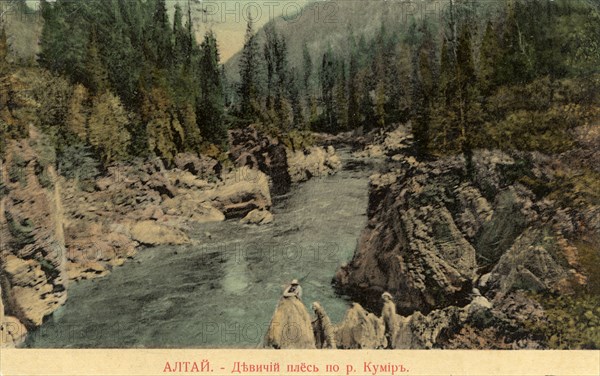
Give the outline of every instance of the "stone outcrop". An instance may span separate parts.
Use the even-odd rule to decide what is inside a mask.
[[[281,298],[278,304],[266,334],[263,341],[263,347],[267,348],[282,349],[315,349],[315,340],[311,323],[311,318],[302,301],[294,297],[290,298]]]
[[[290,176],[292,182],[296,183],[306,181],[314,177],[323,177],[333,174],[341,168],[341,161],[334,148],[330,146],[326,149],[316,146],[303,151],[292,151],[288,150],[287,156]]]
[[[355,303],[347,312],[342,323],[336,326],[336,341],[338,348],[345,349],[370,349],[385,348],[387,344],[385,333],[384,323],[382,319],[367,311],[359,303]]]
[[[543,309],[523,292],[551,292],[561,294],[579,291],[587,284],[590,267],[583,265],[578,245],[581,239],[599,239],[598,205],[584,197],[587,187],[577,188],[585,193],[570,193],[570,201],[549,192],[557,178],[573,165],[570,152],[558,157],[550,157],[534,152],[514,152],[510,154],[491,150],[477,150],[468,164],[461,155],[422,162],[410,155],[410,139],[401,129],[380,137],[357,156],[385,158],[387,171],[371,176],[367,226],[362,233],[353,260],[339,269],[335,279],[336,287],[376,313],[382,308],[378,298],[382,291],[391,291],[400,314],[394,347],[402,348],[539,348],[540,344],[528,336],[524,327],[544,316]],[[484,294],[472,296],[473,286]]]
[[[273,214],[266,210],[261,210],[255,209],[249,213],[244,218],[240,220],[240,223],[245,224],[260,225],[264,225],[269,224],[273,222]]]
[[[314,177],[322,177],[333,174],[341,168],[342,163],[333,146],[330,145],[326,147],[316,146],[310,147],[303,150],[291,150],[283,145],[276,139],[259,133],[253,126],[230,132],[230,155],[236,166],[241,167],[248,167],[252,169],[258,169],[270,177],[270,187],[272,193],[278,195],[288,192],[292,183],[304,182]]]
[[[407,169],[385,175],[376,175],[371,178],[371,195],[368,208],[369,218],[368,226],[363,232],[353,261],[338,273],[337,280],[341,285],[362,291],[364,295],[379,297],[380,292],[387,291],[399,297],[398,306],[404,313],[416,310],[428,311],[435,308],[458,304],[470,292],[477,267],[476,252],[457,224],[453,212],[460,201],[455,199],[455,190],[460,188],[460,177],[462,173],[459,161],[448,166],[412,166],[406,161]],[[470,212],[468,208],[475,207],[475,213],[484,209],[477,209],[478,196],[461,211]],[[478,215],[477,221],[486,220]],[[365,301],[370,306],[373,302]]]
[[[180,245],[190,243],[190,240],[186,234],[180,230],[162,225],[154,221],[142,221],[132,225],[130,231],[132,239],[144,245],[152,246],[161,245]]]
[[[417,310],[424,312],[450,306],[464,306],[468,294],[476,282],[485,274],[486,286],[483,290],[489,297],[519,289],[535,291],[567,291],[585,283],[585,278],[576,260],[576,251],[567,237],[575,231],[569,224],[578,211],[558,207],[548,200],[538,200],[533,192],[516,180],[518,165],[514,158],[500,152],[477,151],[473,158],[473,179],[469,179],[466,164],[462,157],[450,157],[426,163],[419,162],[408,156],[391,158],[392,173],[374,175],[371,179],[371,191],[368,211],[369,222],[362,234],[353,261],[338,271],[336,282],[360,301],[374,307],[374,303],[367,298],[385,290],[394,293],[400,311],[408,313]],[[548,173],[541,164],[536,171],[543,176]],[[585,226],[588,233],[593,226]]]
[[[270,184],[271,192],[276,195],[288,192],[292,181],[291,181],[288,169],[287,149],[277,139],[261,134],[254,127],[250,126],[242,129],[231,131],[229,135],[230,145],[229,155],[237,167],[247,167],[260,170],[265,174],[270,177]]]
[[[0,169],[4,192],[0,198],[0,280],[5,318],[10,318],[9,333],[3,332],[11,338],[7,342],[19,341],[21,323],[29,328],[40,325],[45,317],[65,302],[67,281],[65,244],[62,222],[62,207],[60,197],[60,186],[53,168],[42,161],[32,145],[40,141],[40,136],[34,128],[30,127],[30,139],[10,142],[4,165]]]
[[[263,172],[246,167],[242,167],[224,176],[223,182],[213,189],[204,193],[208,201],[218,209],[223,212],[226,218],[236,218],[245,217],[247,214],[256,209],[262,210],[269,209],[272,205],[268,178]]]

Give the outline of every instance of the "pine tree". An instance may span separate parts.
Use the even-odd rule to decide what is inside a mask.
[[[69,131],[77,135],[82,141],[89,142],[88,120],[89,114],[89,91],[81,84],[74,85],[73,93],[69,101],[67,118],[66,120],[66,124]]]
[[[273,23],[271,22],[264,27],[265,43],[263,50],[263,54],[265,61],[266,72],[267,76],[266,97],[266,107],[268,111],[273,111],[275,106],[274,91],[275,91],[274,86],[276,78],[276,73],[277,45],[279,42],[277,34]]]
[[[349,71],[348,78],[348,103],[347,112],[348,124],[348,128],[353,130],[359,127],[361,122],[361,118],[359,105],[358,70],[358,58],[355,52],[350,57]]]
[[[471,176],[473,167],[472,162],[473,150],[478,141],[480,131],[478,127],[482,122],[482,114],[480,103],[479,93],[477,89],[477,79],[473,56],[471,34],[470,27],[466,24],[462,24],[457,47],[457,68],[456,72],[457,88],[457,103],[459,138],[459,150],[464,154],[467,165],[467,173]]]
[[[500,58],[499,51],[500,47],[498,41],[497,33],[491,20],[488,21],[480,49],[479,66],[479,72],[478,76],[479,80],[479,87],[482,94],[489,95],[498,83],[496,75],[496,68],[499,63]]]
[[[344,62],[339,62],[337,69],[337,74],[335,86],[335,105],[336,127],[335,132],[344,131],[348,128],[349,119],[348,118],[348,105],[346,71]]]
[[[7,59],[6,61],[8,54],[8,44],[5,30],[3,26],[1,26],[0,29],[0,74],[2,74],[6,71],[8,64]]]
[[[437,78],[435,73],[434,66],[436,59],[435,54],[433,37],[427,28],[425,28],[422,42],[420,47],[414,60],[415,64],[415,81],[414,96],[413,100],[416,111],[416,115],[413,127],[413,131],[415,139],[416,151],[421,156],[429,155],[431,111],[436,91],[436,86]]]
[[[223,120],[224,110],[224,97],[223,88],[221,80],[221,70],[219,64],[219,55],[215,33],[208,31],[201,46],[200,71],[200,97],[198,101],[197,122],[203,137],[209,141],[219,146],[225,147],[227,140],[227,131]]]
[[[248,121],[252,121],[257,118],[260,110],[258,79],[259,53],[259,47],[257,39],[253,29],[253,22],[250,16],[246,31],[245,42],[240,63],[240,73],[241,83],[239,88],[240,106],[240,117]]]
[[[150,55],[150,59],[158,69],[165,69],[170,67],[171,65],[173,55],[172,40],[172,30],[170,26],[166,5],[166,0],[155,0],[155,6],[152,18],[152,23],[148,30],[146,30],[150,40],[145,41],[148,45]]]
[[[498,81],[504,83],[527,83],[532,77],[532,65],[529,55],[530,49],[517,16],[520,2],[509,3],[506,10],[506,19],[500,47],[501,57],[498,67]]]
[[[308,96],[310,96],[310,92],[312,87],[313,63],[311,55],[306,42],[304,42],[303,47],[303,62],[304,72],[303,79],[304,89]]]
[[[185,137],[183,128],[175,115],[173,106],[165,88],[165,79],[160,77],[155,77],[157,84],[149,89],[141,88],[142,98],[142,105],[140,111],[142,123],[144,126],[144,130],[135,134],[134,140],[137,142],[144,138],[147,143],[144,149],[171,162],[179,151],[183,149]],[[138,140],[138,135],[141,136]]]
[[[89,88],[93,95],[99,94],[109,89],[109,80],[107,71],[102,62],[100,56],[95,29],[92,29],[89,42],[85,62],[86,78],[83,83]]]
[[[333,52],[330,46],[323,56],[320,76],[322,96],[321,99],[324,108],[323,119],[323,126],[326,130],[331,131],[335,130],[337,127],[337,123],[334,98],[334,91],[336,80],[336,65],[334,59]]]

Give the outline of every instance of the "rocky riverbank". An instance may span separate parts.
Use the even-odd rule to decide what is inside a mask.
[[[387,159],[387,171],[371,176],[368,216],[369,221],[361,236],[354,258],[337,272],[335,281],[339,289],[377,313],[381,306],[379,297],[384,290],[393,293],[400,314],[405,315],[399,321],[413,336],[435,326],[440,335],[428,338],[398,339],[398,346],[416,348],[451,347],[536,348],[538,344],[526,334],[525,326],[545,317],[541,305],[530,297],[531,292],[567,295],[588,289],[595,265],[586,265],[579,242],[584,239],[597,239],[600,234],[600,204],[585,188],[555,185],[557,180],[567,179],[571,166],[560,156],[549,157],[534,152],[509,154],[498,151],[476,150],[469,165],[462,156],[444,157],[429,161],[419,161],[410,154],[411,135],[408,127],[401,127],[386,136],[383,142],[368,146],[360,154],[366,157],[378,157]],[[486,319],[474,325],[464,318],[464,310],[473,304],[473,288],[478,289],[494,308],[489,310]]]
[[[309,315],[300,299],[281,299],[263,343],[265,348],[416,349],[446,348],[481,349],[541,349],[557,338],[546,337],[533,329],[549,325],[549,315],[542,305],[544,296],[578,296],[582,293],[596,291],[598,283],[595,263],[589,259],[595,248],[586,246],[600,237],[600,204],[593,173],[589,179],[585,172],[589,162],[573,159],[573,152],[551,157],[534,153],[476,150],[469,164],[463,156],[448,156],[422,161],[413,157],[411,126],[400,126],[394,131],[373,137],[374,141],[355,153],[356,158],[386,160],[384,171],[371,176],[367,226],[362,233],[353,260],[339,269],[333,281],[339,290],[355,301],[342,322],[333,325],[318,302],[313,303],[314,314],[307,325]],[[581,318],[570,316],[571,327],[595,329],[592,323],[598,311],[591,308]],[[577,153],[596,156],[597,151],[585,149],[590,137],[588,132]],[[385,303],[382,299],[384,291],[393,294],[392,300]],[[570,185],[560,185],[561,180],[567,180]],[[590,342],[582,342],[583,346],[595,346]]]
[[[21,343],[27,332],[41,325],[45,319],[66,301],[70,282],[107,276],[114,268],[122,265],[144,247],[187,244],[192,242],[186,233],[193,227],[207,223],[235,219],[250,225],[266,225],[276,220],[271,213],[271,191],[301,180],[290,176],[315,169],[327,174],[335,173],[340,164],[324,164],[336,158],[334,149],[314,148],[306,151],[306,160],[297,159],[296,153],[278,145],[276,140],[270,140],[272,153],[284,158],[283,163],[268,168],[250,161],[263,156],[263,150],[249,147],[246,160],[235,157],[240,148],[232,148],[231,159],[235,162],[233,167],[225,168],[215,159],[188,154],[177,155],[172,166],[166,166],[159,158],[140,163],[111,166],[104,174],[85,186],[76,180],[68,180],[57,174],[43,153],[44,135],[31,126],[29,137],[9,144],[2,170],[3,183],[0,212],[1,234],[0,282],[3,306],[2,346],[13,346]],[[236,134],[232,131],[232,145],[240,144]],[[287,160],[294,160],[293,170],[288,167]]]

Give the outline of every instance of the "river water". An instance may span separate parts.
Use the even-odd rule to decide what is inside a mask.
[[[68,302],[36,331],[30,334],[23,347],[50,348],[250,348],[259,346],[285,284],[295,278],[300,279],[303,289],[303,300],[308,310],[312,301],[319,301],[335,323],[341,321],[349,305],[346,297],[336,295],[331,285],[331,280],[339,266],[351,259],[359,236],[366,223],[366,211],[368,199],[368,177],[372,168],[352,159],[348,151],[340,150],[345,167],[334,176],[318,177],[294,187],[287,195],[274,198],[273,213],[276,219],[273,224],[260,227],[242,225],[235,221],[197,226],[190,235],[195,244],[184,246],[165,246],[141,250],[135,258],[102,279],[77,283],[70,286]]]

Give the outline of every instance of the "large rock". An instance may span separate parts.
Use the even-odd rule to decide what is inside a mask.
[[[286,349],[315,349],[315,339],[311,323],[311,318],[302,301],[294,297],[289,298],[281,298],[273,316],[267,332],[264,338],[263,345],[265,348]]]
[[[180,170],[189,172],[194,175],[203,178],[208,178],[213,176],[218,173],[219,167],[219,162],[212,158],[205,156],[188,153],[177,154],[174,160],[175,166]]]
[[[333,174],[341,168],[341,161],[334,148],[329,146],[326,151],[324,148],[315,146],[303,151],[297,151],[287,150],[287,163],[289,167],[289,173],[293,183],[303,182],[315,177],[319,178]]]
[[[278,195],[288,192],[291,184],[291,180],[288,170],[288,164],[286,148],[276,139],[259,133],[252,125],[241,129],[234,130],[230,132],[230,148],[229,152],[232,159],[238,168],[247,167],[251,169],[258,169],[270,177],[270,186],[272,193]]]
[[[260,171],[247,167],[243,167],[228,174],[224,177],[222,185],[203,193],[207,199],[215,207],[225,214],[226,218],[242,218],[255,209],[261,210],[268,209],[272,206],[268,177]]]
[[[360,304],[354,303],[352,307],[347,312],[343,321],[336,328],[336,341],[338,348],[345,349],[371,349],[384,348],[388,345],[385,336],[385,328],[383,320],[375,315],[366,311]]]
[[[130,230],[132,238],[142,244],[150,246],[165,245],[181,245],[190,243],[190,239],[185,233],[178,229],[163,225],[153,221],[142,221],[132,225]]]
[[[209,198],[204,193],[194,192],[188,192],[164,201],[161,206],[165,213],[179,217],[187,222],[200,223],[220,222],[225,220],[225,215],[210,203],[205,201]]]
[[[500,259],[491,272],[486,288],[503,295],[518,290],[523,290],[539,292],[544,291],[558,291],[559,287],[568,285],[570,279],[576,276],[576,271],[569,268],[565,257],[561,252],[555,238],[551,236],[551,231],[547,228],[529,228],[519,236],[511,247]]]
[[[272,213],[266,210],[258,210],[256,209],[247,214],[248,215],[241,220],[240,223],[245,224],[262,225],[269,224],[273,222],[273,217]]]

